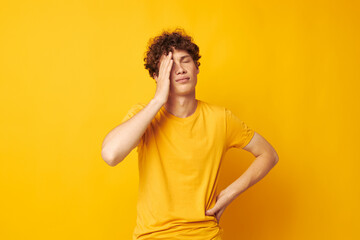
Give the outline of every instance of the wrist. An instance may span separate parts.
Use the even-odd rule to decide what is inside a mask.
[[[247,185],[242,182],[239,179],[233,183],[226,188],[227,194],[233,199],[237,198],[240,194],[247,190]]]
[[[229,187],[225,189],[226,194],[229,198],[233,200],[237,198],[239,194],[238,195],[238,191],[230,186]]]
[[[159,107],[160,109],[166,102],[166,101],[159,99],[161,98],[155,97],[151,99],[152,104],[153,104]]]

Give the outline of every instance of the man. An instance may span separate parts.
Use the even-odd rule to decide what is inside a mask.
[[[108,133],[103,142],[102,149],[102,158],[111,166],[115,166],[119,163],[137,146],[139,166],[139,192],[137,208],[137,223],[132,239],[163,239],[200,240],[221,239],[223,231],[219,224],[219,220],[225,209],[236,197],[265,176],[278,161],[278,155],[272,146],[260,135],[238,118],[229,110],[223,107],[204,102],[195,98],[195,88],[199,71],[199,48],[183,30],[177,29],[172,32],[164,32],[159,36],[153,38],[149,44],[144,65],[156,82],[156,89],[155,96],[146,104],[137,104],[133,106],[123,120],[121,124]],[[233,147],[243,149],[252,153],[256,158],[247,170],[234,182],[218,194],[217,189],[218,175],[221,162],[227,150]]]

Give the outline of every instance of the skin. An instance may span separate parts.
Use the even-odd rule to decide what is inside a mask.
[[[195,89],[197,82],[197,77],[199,70],[195,63],[186,50],[173,49],[168,55],[164,54],[160,57],[159,70],[159,76],[154,75],[157,85],[154,99],[165,105],[168,112],[178,117],[187,117],[195,112],[197,105],[197,101],[195,97]],[[226,188],[220,192],[216,199],[216,203],[213,208],[205,211],[205,215],[211,216],[215,216],[219,224],[221,217],[227,206],[243,192],[263,178],[277,163],[279,158],[275,150],[267,140],[255,131],[254,137],[243,149],[253,154],[256,158],[246,171],[235,181]],[[189,81],[185,83],[179,83],[175,80],[183,77],[190,77]],[[188,55],[190,57],[183,57]]]
[[[199,70],[192,58],[186,50],[180,50],[173,48],[171,53],[170,51],[168,55],[163,54],[160,59],[159,76],[158,78],[154,73],[154,79],[156,80],[157,86],[155,97],[160,99],[164,102],[166,110],[172,114],[178,117],[184,118],[189,116],[195,112],[197,105],[197,100],[195,97],[195,89],[197,82],[197,77]],[[185,77],[190,77],[189,81],[182,83],[176,81],[176,80]]]
[[[243,149],[253,154],[256,158],[245,172],[235,181],[231,184],[218,195],[216,199],[216,203],[213,208],[206,211],[205,214],[208,215],[214,215],[219,223],[220,218],[227,206],[241,194],[245,191],[250,187],[262,179],[278,162],[279,158],[275,150],[266,139],[256,132],[251,140]]]

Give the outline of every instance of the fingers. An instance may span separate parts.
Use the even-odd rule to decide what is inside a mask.
[[[167,75],[171,75],[170,74],[173,64],[173,58],[172,60],[170,55],[170,60],[167,67]]]
[[[159,76],[165,74],[167,74],[169,71],[169,67],[172,66],[173,59],[172,61],[171,57],[172,59],[172,54],[171,50],[167,56],[166,57],[165,53],[161,56],[160,60],[159,75]],[[171,68],[170,69],[171,71]]]
[[[160,61],[159,70],[162,69],[163,64],[164,65],[167,58],[167,56],[165,54],[165,52],[160,58],[159,63]]]
[[[169,64],[171,60],[172,55],[170,51],[169,53],[166,57],[164,53],[164,58],[162,62],[163,66],[162,70],[164,71],[165,69],[165,72],[168,68]]]

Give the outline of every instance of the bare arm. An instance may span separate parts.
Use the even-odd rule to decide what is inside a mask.
[[[131,118],[123,123],[114,128],[105,138],[102,145],[102,150],[101,154],[103,159],[111,166],[115,166],[123,160],[139,143],[147,127],[155,116],[163,104],[155,99],[152,99],[146,106]]]
[[[160,61],[159,77],[155,77],[157,84],[156,92],[154,97],[147,105],[131,118],[116,127],[107,134],[102,144],[102,149],[101,153],[102,157],[107,164],[111,166],[115,166],[123,160],[131,151],[134,148],[138,145],[149,124],[167,100],[169,92],[170,81],[169,76],[173,61],[171,51],[167,56],[163,55]]]
[[[243,149],[247,151],[252,153],[256,158],[247,170],[234,182],[229,186],[228,185],[228,190],[236,197],[253,185],[259,181],[276,165],[279,160],[277,153],[268,141],[262,136],[256,132],[251,140]]]
[[[253,185],[259,181],[279,162],[279,158],[275,150],[266,139],[256,132],[251,140],[243,149],[252,153],[256,158],[247,170],[235,181],[222,191],[220,193],[217,197],[216,205],[211,209],[205,211],[205,215],[214,215],[219,222],[221,216],[228,205],[243,192]]]

